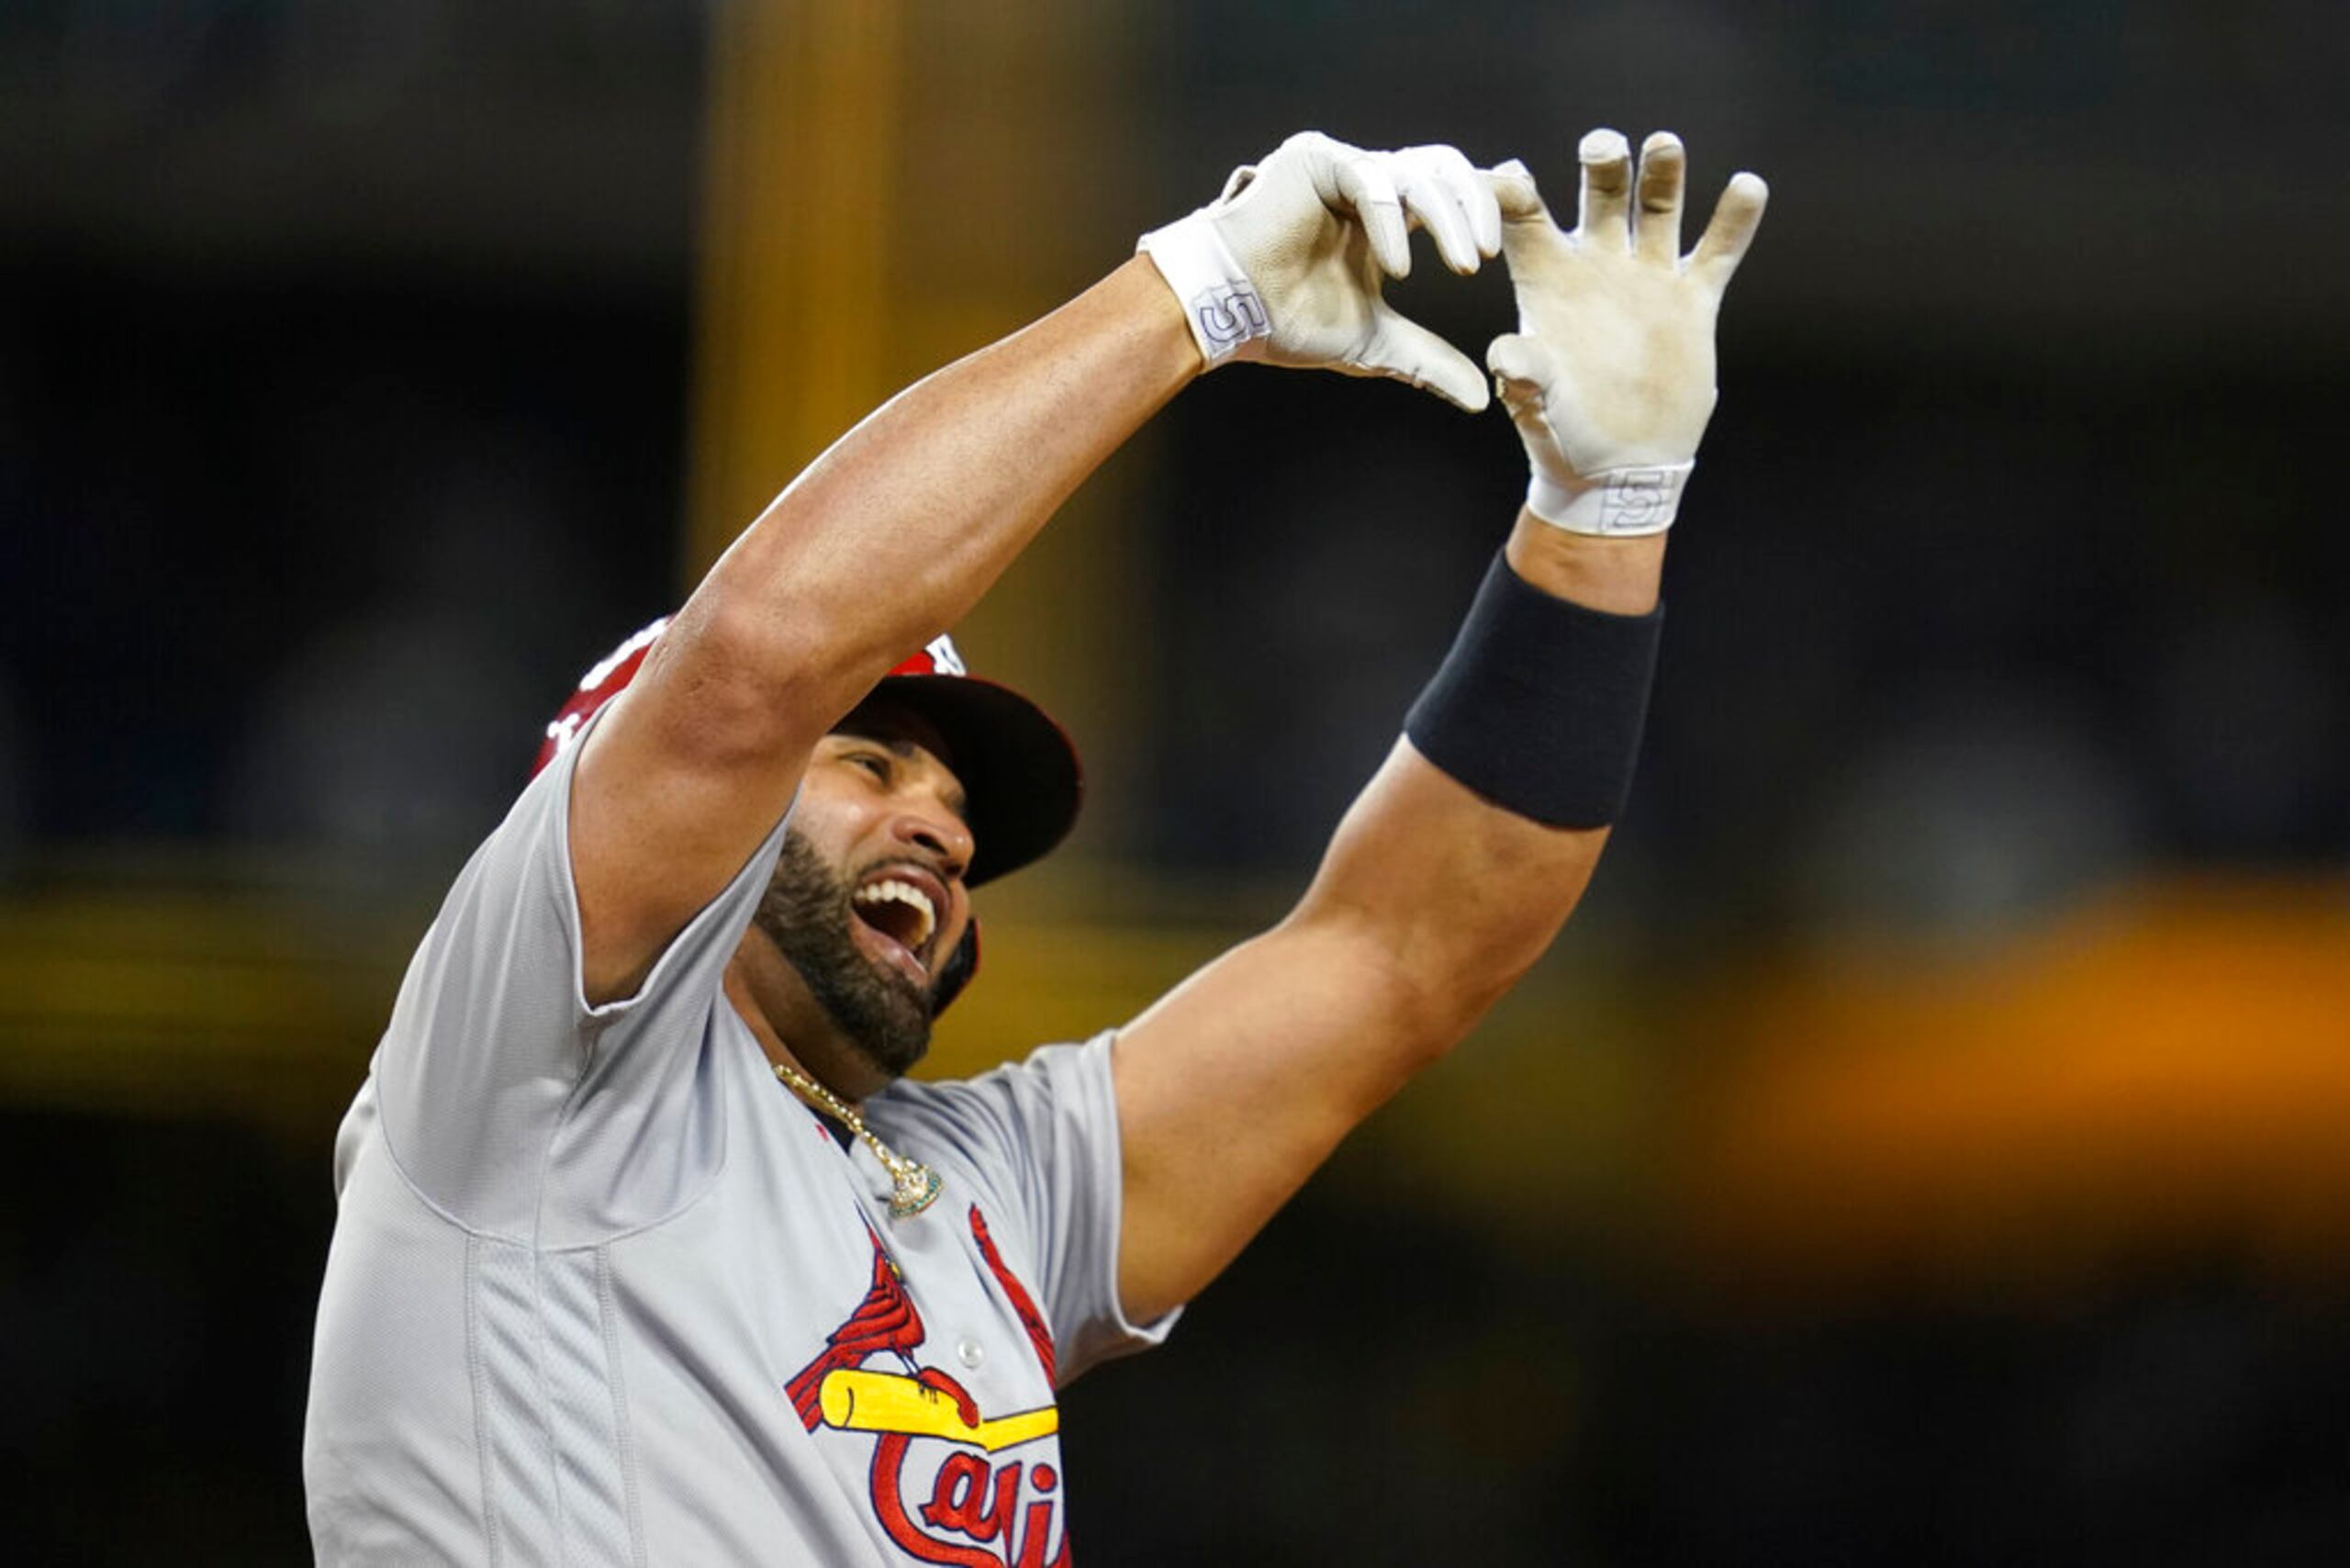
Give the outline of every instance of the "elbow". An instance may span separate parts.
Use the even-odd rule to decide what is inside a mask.
[[[912,607],[925,596],[898,588],[879,589],[863,571],[843,572],[838,562],[801,552],[784,566],[770,541],[767,549],[733,549],[713,567],[678,615],[678,629],[689,633],[710,678],[743,693],[766,712],[784,711],[828,729],[866,697],[890,670],[945,626],[918,630]]]
[[[1520,955],[1522,944],[1489,943],[1451,931],[1409,926],[1399,928],[1373,924],[1358,929],[1348,944],[1358,957],[1346,969],[1371,991],[1367,1015],[1384,1020],[1407,1077],[1436,1064],[1458,1046],[1540,955],[1540,945]]]
[[[662,709],[670,716],[670,743],[681,752],[717,760],[771,754],[783,745],[800,744],[829,726],[864,693],[845,694],[849,681],[838,646],[826,644],[829,629],[815,616],[713,589],[714,577],[692,597],[664,635],[645,673],[667,694]]]
[[[1395,999],[1396,1016],[1406,1020],[1417,1058],[1416,1071],[1436,1064],[1460,1045],[1516,982],[1517,972],[1499,976],[1474,967],[1460,966],[1436,973],[1414,973],[1400,978]]]
[[[1371,983],[1369,1016],[1379,1020],[1374,1036],[1364,1045],[1382,1063],[1371,1102],[1356,1109],[1364,1115],[1407,1082],[1444,1061],[1472,1033],[1506,988],[1476,986],[1460,973],[1432,978],[1398,966],[1380,970]]]

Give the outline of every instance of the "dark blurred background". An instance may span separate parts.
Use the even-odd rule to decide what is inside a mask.
[[[1682,130],[1706,196],[1737,166],[1774,180],[1774,207],[1725,312],[1721,401],[1669,567],[1670,636],[1634,810],[1561,948],[1464,1048],[1363,1132],[1155,1356],[1091,1377],[1069,1397],[1077,1539],[1100,1563],[2319,1563],[2350,1554],[2350,562],[2333,451],[2350,415],[2350,12],[2314,0],[1456,4],[460,4],[455,0],[21,0],[0,10],[0,1514],[23,1562],[301,1562],[298,1435],[334,1127],[442,884],[520,785],[542,723],[588,661],[682,591],[768,494],[889,390],[1069,296],[1292,129],[1525,157],[1564,205],[1583,129]],[[1395,386],[1241,369],[1200,385],[1108,466],[965,631],[966,652],[1060,709],[1088,750],[1093,805],[1065,856],[990,896],[990,971],[940,1045],[948,1072],[1113,1023],[1284,903],[1444,644],[1524,482],[1513,432]],[[1510,322],[1505,279],[1449,280],[1424,256],[1399,299],[1472,352]]]

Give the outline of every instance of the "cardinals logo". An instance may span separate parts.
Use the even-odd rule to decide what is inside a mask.
[[[1052,1405],[989,1417],[953,1375],[916,1361],[927,1331],[896,1267],[868,1226],[873,1269],[867,1294],[818,1355],[786,1383],[786,1391],[804,1426],[876,1436],[869,1490],[875,1515],[892,1541],[918,1561],[963,1568],[1069,1568],[1068,1532],[1058,1529],[1059,1474],[1050,1460],[1007,1453],[1058,1433],[1058,1409]],[[1035,1301],[1004,1262],[976,1204],[967,1218],[981,1255],[1026,1331],[1050,1385],[1055,1369],[1053,1340]],[[906,1490],[908,1456],[925,1439],[953,1445],[935,1473],[927,1500],[909,1507]],[[877,1357],[897,1364],[891,1371],[867,1367]]]

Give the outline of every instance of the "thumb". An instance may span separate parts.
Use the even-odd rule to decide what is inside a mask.
[[[1538,338],[1514,333],[1497,336],[1487,350],[1487,364],[1496,379],[1501,396],[1513,407],[1539,401],[1556,377],[1558,368],[1550,348]]]
[[[1470,359],[1439,335],[1384,307],[1371,341],[1352,361],[1363,372],[1397,377],[1431,391],[1470,413],[1481,412],[1491,401],[1484,377]]]

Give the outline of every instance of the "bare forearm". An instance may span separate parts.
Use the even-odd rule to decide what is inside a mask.
[[[1663,533],[1627,538],[1609,538],[1572,532],[1550,525],[1522,509],[1504,553],[1512,570],[1528,583],[1555,596],[1609,614],[1643,615],[1657,606],[1667,535]]]
[[[1178,1137],[1135,1111],[1136,1148],[1173,1148],[1185,1157],[1186,1182],[1207,1181],[1231,1194],[1234,1213],[1267,1215],[1344,1134],[1462,1037],[1547,949],[1581,899],[1608,836],[1606,828],[1552,828],[1491,801],[1429,761],[1402,738],[1346,813],[1305,895],[1281,926],[1223,958],[1126,1030],[1121,1040],[1122,1095],[1131,1087],[1136,1106],[1165,1106],[1176,1120],[1193,1113],[1178,1091],[1201,1074],[1248,1103],[1281,1107],[1254,1119],[1245,1147],[1223,1148],[1207,1176],[1195,1158],[1203,1141],[1225,1137],[1203,1122]],[[1655,606],[1662,540],[1605,540],[1570,534],[1523,515],[1508,547],[1514,569],[1539,588],[1612,614],[1639,614]],[[1136,1159],[1129,1192],[1152,1190],[1157,1174],[1147,1159]],[[1170,1036],[1183,1042],[1181,1055],[1156,1044]]]
[[[1401,742],[1343,821],[1297,918],[1343,920],[1393,955],[1389,960],[1411,992],[1426,998],[1426,1048],[1444,1049],[1541,955],[1576,904],[1606,840],[1606,830],[1549,827],[1485,799],[1427,760],[1410,742]],[[1665,536],[1616,539],[1570,533],[1522,511],[1505,551],[1511,571],[1540,591],[1610,615],[1641,615],[1656,608]]]
[[[1127,1219],[1120,1251],[1120,1295],[1129,1314],[1148,1316],[1187,1299],[1216,1274],[1353,1127],[1462,1037],[1547,946],[1582,892],[1606,834],[1549,829],[1485,803],[1400,742],[1348,814],[1308,894],[1282,924],[1219,958],[1119,1034],[1115,1055]]]
[[[804,472],[736,542],[697,592],[694,620],[717,615],[791,674],[805,700],[836,718],[895,662],[968,611],[1080,481],[1200,369],[1181,310],[1147,262],[1137,257],[1050,316],[912,386],[852,430]]]
[[[1359,944],[1375,953],[1410,1004],[1392,1045],[1397,1072],[1406,1075],[1452,1046],[1545,951],[1580,900],[1607,839],[1607,830],[1550,828],[1491,804],[1424,759],[1408,741],[1401,740],[1342,823],[1295,920],[1337,924],[1359,932]]]

